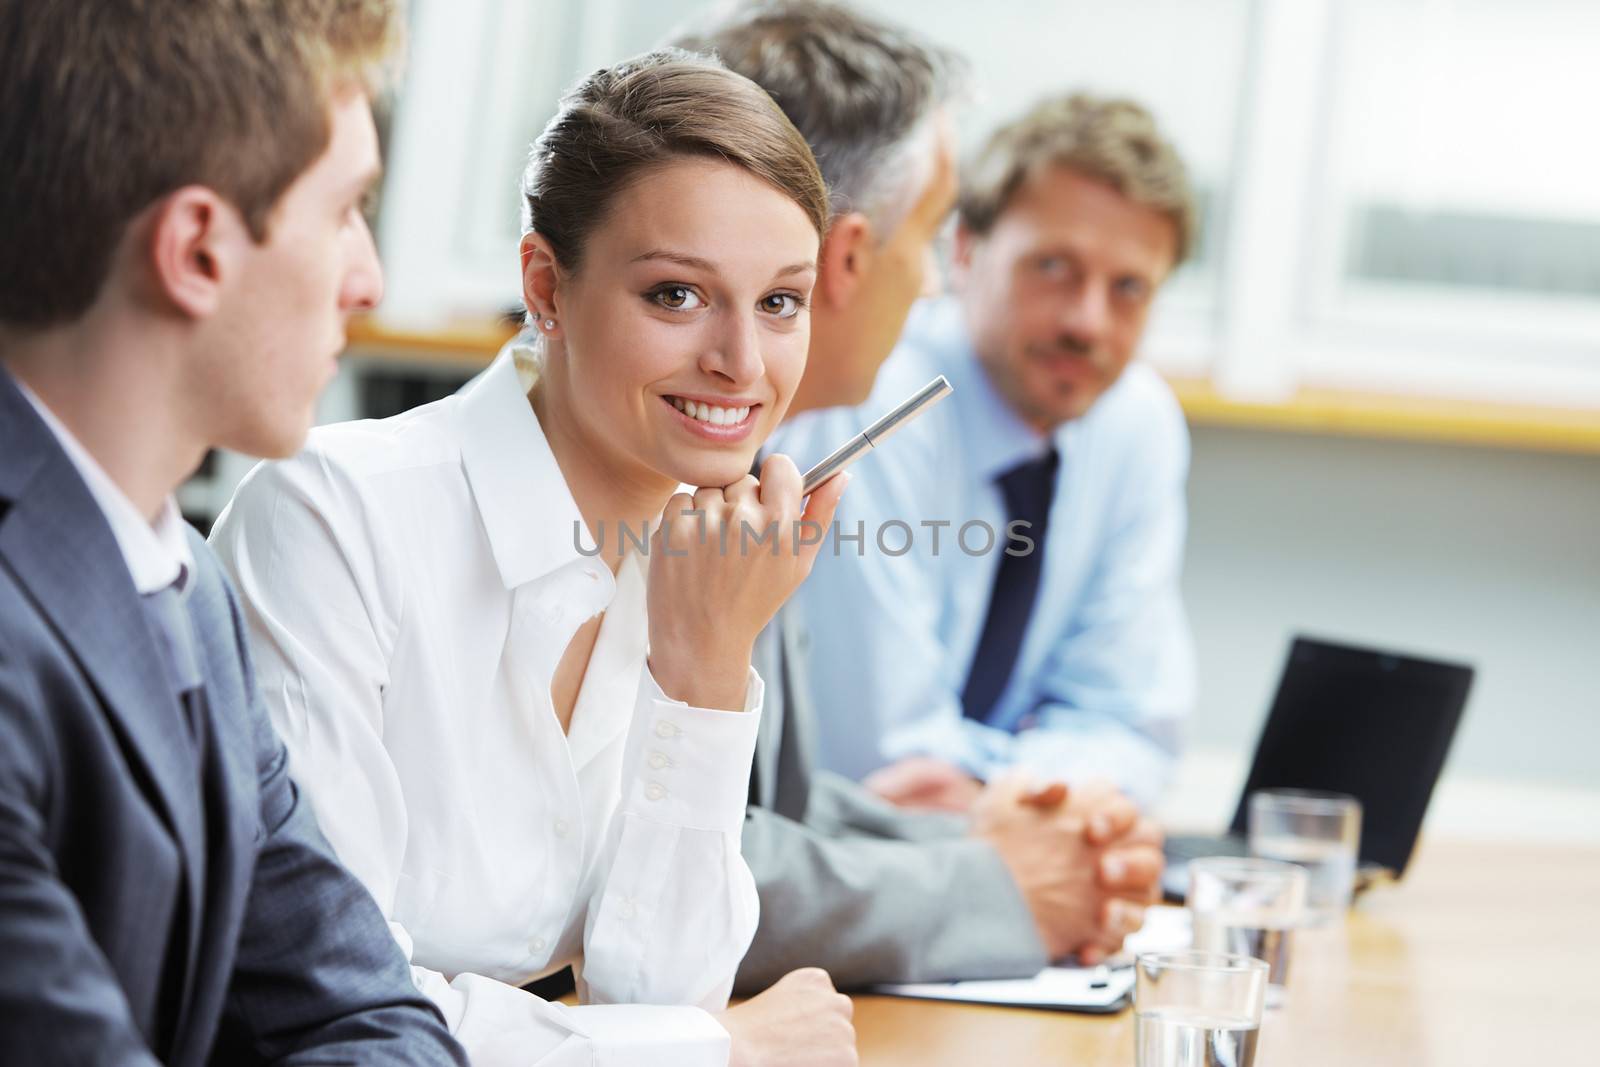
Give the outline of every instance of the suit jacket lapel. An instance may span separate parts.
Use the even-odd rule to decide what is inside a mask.
[[[810,730],[814,721],[806,679],[806,637],[798,609],[786,608],[779,611],[776,618],[781,640],[778,670],[785,711],[782,723],[781,743],[777,755],[777,780],[774,786],[774,809],[788,817],[800,821],[804,819],[810,795],[811,774],[814,763]]]
[[[252,696],[242,663],[238,641],[240,621],[228,599],[224,581],[204,544],[195,544],[196,582],[188,604],[196,628],[205,672],[206,773],[209,849],[205,933],[194,971],[197,981],[191,1010],[201,1019],[219,1015],[234,961],[237,938],[233,933],[242,923],[257,854],[260,817],[258,754],[249,707]]]
[[[98,693],[135,774],[148,781],[154,805],[169,825],[184,857],[190,908],[190,949],[198,929],[199,888],[196,875],[204,846],[198,774],[179,705],[153,633],[110,527],[68,457],[9,378],[0,371],[0,500],[11,501],[0,523],[0,563],[8,567],[71,652]]]
[[[195,1061],[203,1061],[215,1027],[226,998],[253,875],[260,815],[256,746],[248,710],[251,695],[238,651],[238,623],[221,575],[199,535],[190,532],[195,561],[194,582],[186,604],[195,629],[205,682],[200,698],[205,729],[205,751],[201,757],[205,775],[206,884],[198,944],[186,984],[179,1031],[195,1042]]]

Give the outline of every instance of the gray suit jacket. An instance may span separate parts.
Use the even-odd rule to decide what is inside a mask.
[[[826,968],[840,988],[880,983],[1028,976],[1048,963],[1028,908],[998,854],[989,845],[964,835],[964,819],[902,811],[880,800],[858,784],[828,772],[813,774],[812,735],[817,720],[804,685],[806,641],[803,625],[793,608],[784,608],[758,642],[754,665],[768,685],[741,848],[758,886],[762,915],[753,943],[737,974],[736,991],[749,995],[799,966]]]
[[[256,695],[237,602],[202,540],[191,537],[197,566],[188,603],[199,641],[205,685],[194,730],[182,711],[169,672],[112,532],[75,468],[6,372],[0,368],[0,1061],[45,1064],[466,1064],[433,1006],[415,991],[406,963],[369,894],[336,862],[286,772],[286,755]]]

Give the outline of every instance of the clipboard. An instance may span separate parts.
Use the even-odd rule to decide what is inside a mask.
[[[1135,982],[1134,968],[1129,964],[1115,967],[1047,967],[1031,978],[1003,980],[979,980],[942,983],[892,984],[874,987],[871,992],[898,997],[1095,1014],[1116,1013],[1128,1005]]]
[[[1136,978],[1133,960],[1137,953],[1176,950],[1188,947],[1192,937],[1189,912],[1179,907],[1152,907],[1147,910],[1145,926],[1126,940],[1123,952],[1106,965],[1095,967],[1059,966],[1047,967],[1031,978],[881,985],[871,988],[872,993],[910,998],[1106,1015],[1120,1011],[1131,1003]]]

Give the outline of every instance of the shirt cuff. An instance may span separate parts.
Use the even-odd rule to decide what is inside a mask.
[[[742,827],[764,695],[764,684],[754,668],[750,670],[744,712],[733,712],[694,707],[665,695],[646,665],[642,675],[625,769],[623,811],[655,821],[701,830],[736,832]]]
[[[1009,770],[1016,762],[1017,737],[1008,731],[964,718],[959,724],[958,736],[948,757],[979,779],[986,782]]]
[[[931,756],[951,763],[982,781],[987,781],[1011,764],[1005,752],[1013,738],[1002,731],[969,719],[939,715],[895,731],[884,747],[885,763],[893,763],[912,756]]]
[[[594,1067],[726,1067],[730,1056],[731,1037],[707,1011],[690,1006],[596,1005],[567,1008],[567,1015],[592,1046]]]

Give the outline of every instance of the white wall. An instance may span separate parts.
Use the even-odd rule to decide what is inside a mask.
[[[1201,427],[1195,431],[1190,491],[1191,527],[1184,586],[1200,656],[1202,691],[1190,737],[1192,753],[1168,811],[1181,823],[1204,824],[1229,815],[1293,633],[1302,632],[1474,662],[1479,672],[1429,825],[1452,834],[1489,831],[1600,838],[1600,456],[1577,456]]]
[[[1203,693],[1174,806],[1192,824],[1226,817],[1292,634],[1301,631],[1472,660],[1481,672],[1430,824],[1471,829],[1503,806],[1508,827],[1530,810],[1529,828],[1600,823],[1600,459],[1412,444],[1206,429],[1196,432],[1187,594],[1201,654]],[[515,297],[515,163],[555,105],[556,89],[593,67],[649,46],[712,5],[710,0],[420,0],[411,62],[413,111],[402,101],[386,205],[390,315],[450,312],[512,303]],[[1593,212],[1593,137],[1540,144],[1539,132],[1581,117],[1595,75],[1581,63],[1591,0],[1366,0],[1358,5],[1319,0],[1317,8],[1345,13],[1354,40],[1389,44],[1386,49],[1347,48],[1338,78],[1355,95],[1327,108],[1337,136],[1310,163],[1349,161],[1349,188],[1525,211],[1530,203],[1580,216]],[[1227,0],[1015,0],[979,6],[947,0],[860,0],[863,6],[918,28],[973,58],[976,96],[964,116],[967,143],[1041,93],[1084,84],[1149,100],[1207,185],[1224,200],[1237,179],[1241,111],[1264,93],[1248,76],[1250,40],[1278,4]],[[1305,354],[1273,337],[1262,351],[1285,366],[1281,377],[1430,391],[1600,404],[1592,299],[1571,316],[1570,361],[1557,364],[1533,334],[1557,321],[1552,309],[1513,313],[1479,300],[1467,308],[1530,334],[1497,348],[1457,301],[1435,314],[1477,343],[1437,354],[1411,350],[1408,333],[1339,334]],[[1305,309],[1285,297],[1263,300],[1269,282],[1294,276],[1304,255],[1299,226],[1283,230],[1283,249],[1217,274],[1235,313],[1273,307],[1300,325]],[[1289,214],[1323,218],[1320,244],[1334,249],[1347,217],[1331,184],[1315,208]],[[473,173],[458,173],[464,155],[440,149],[458,137],[478,140]],[[1526,70],[1560,75],[1539,87],[1508,76]],[[1474,156],[1480,142],[1522,149]],[[1192,281],[1208,309],[1211,275]],[[1439,174],[1472,187],[1438,186]],[[1462,72],[1486,74],[1463,88]],[[1259,195],[1235,211],[1260,210]],[[1595,790],[1556,796],[1542,789]]]

